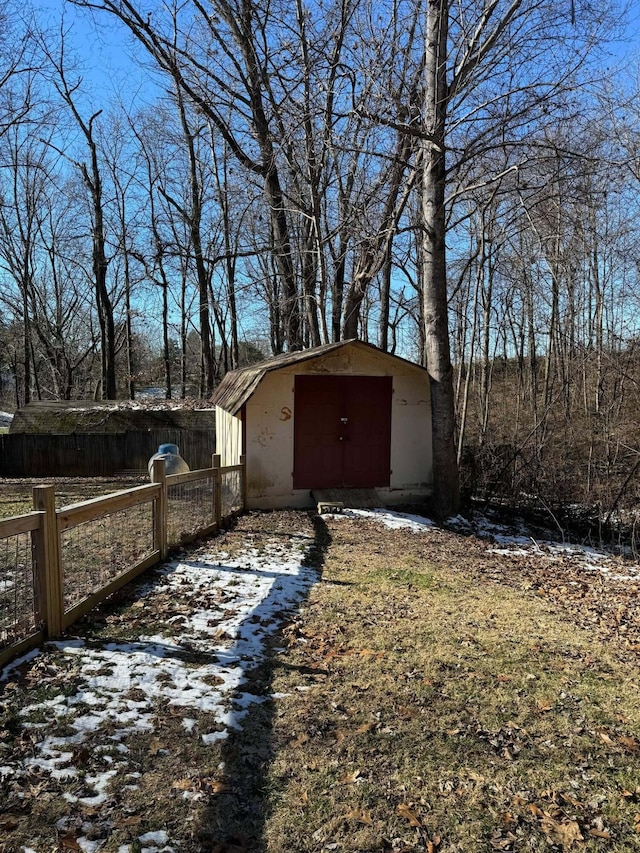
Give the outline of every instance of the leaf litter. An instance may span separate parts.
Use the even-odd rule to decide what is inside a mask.
[[[443,851],[466,853],[488,850],[524,851],[640,850],[638,670],[637,567],[616,556],[542,539],[537,531],[516,530],[479,518],[450,520],[444,530],[412,514],[364,510],[325,516],[332,540],[320,585],[314,587],[304,611],[288,629],[287,664],[310,673],[306,691],[288,691],[286,672],[275,685],[288,696],[274,730],[277,748],[270,778],[278,791],[266,830],[265,850],[274,851]],[[300,789],[305,793],[304,822],[309,834],[299,835],[300,816],[291,805]]]
[[[619,702],[616,715],[606,708],[607,691],[619,672],[587,644],[558,639],[540,613],[536,634],[511,638],[504,592],[481,598],[484,586],[515,590],[545,615],[549,603],[623,648],[639,651],[634,569],[607,555],[581,557],[579,550],[483,521],[452,520],[449,532],[416,514],[375,510],[324,517],[332,540],[322,585],[305,557],[313,547],[312,531],[289,533],[304,527],[305,513],[283,513],[274,534],[273,514],[248,522],[243,542],[225,551],[230,539],[215,540],[153,573],[122,612],[98,613],[83,635],[59,641],[14,663],[3,671],[5,728],[0,739],[0,785],[5,806],[0,816],[0,851],[27,853],[67,850],[149,853],[177,851],[407,851],[640,850],[640,791],[637,719],[629,717],[628,700]],[[243,833],[204,843],[189,833],[188,809],[237,792],[220,759],[220,747],[249,720],[250,709],[270,699],[278,706],[273,735],[277,756],[259,784],[271,815],[250,838]],[[250,678],[284,619],[280,660],[286,663],[271,693],[262,693]],[[175,736],[211,755],[205,765],[184,762]],[[591,707],[576,674],[601,679]],[[50,833],[28,834],[49,801]],[[180,820],[162,807],[177,801],[184,804]],[[168,789],[161,802],[149,795],[160,783]],[[312,590],[309,602],[300,613],[296,606]],[[430,660],[417,653],[431,643]],[[528,619],[527,605],[515,621]],[[629,660],[633,682],[638,664]]]
[[[0,783],[4,802],[0,850],[79,850],[89,853],[103,849],[116,830],[126,828],[130,840],[109,848],[121,853],[185,850],[184,840],[172,838],[163,826],[163,815],[133,815],[113,807],[117,788],[133,793],[139,785],[138,763],[134,755],[136,738],[146,738],[146,751],[153,757],[168,756],[173,747],[161,739],[164,718],[173,716],[187,737],[199,739],[205,749],[226,740],[231,731],[239,729],[251,706],[269,699],[252,691],[249,673],[259,664],[279,623],[296,607],[316,579],[316,571],[305,563],[305,555],[312,543],[309,533],[295,533],[264,540],[259,547],[238,548],[233,557],[221,549],[221,538],[155,570],[149,580],[137,586],[137,598],[125,613],[137,639],[106,642],[91,637],[70,637],[55,641],[7,666],[0,676],[5,695],[0,711],[8,712],[13,694],[20,695],[23,707],[11,709],[11,720],[18,741],[4,732],[0,741]],[[34,800],[28,789],[33,784],[62,800],[51,837],[29,838],[29,816]],[[193,778],[173,780],[174,794],[192,802],[230,790],[224,779]],[[157,629],[152,634],[143,631],[153,623]],[[112,615],[108,620],[112,628],[119,617]],[[148,831],[131,833],[145,823]],[[48,695],[31,700],[34,692]]]

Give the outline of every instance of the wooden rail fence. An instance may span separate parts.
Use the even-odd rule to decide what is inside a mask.
[[[213,456],[211,467],[183,474],[166,475],[164,459],[153,462],[152,483],[56,509],[54,486],[36,486],[33,491],[34,512],[0,520],[0,665],[36,646],[46,638],[58,636],[74,622],[114,592],[155,564],[167,558],[170,548],[215,532],[226,520],[245,509],[246,473],[244,456],[237,466],[221,467],[219,456]]]

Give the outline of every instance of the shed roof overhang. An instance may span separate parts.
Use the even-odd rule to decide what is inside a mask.
[[[427,373],[426,369],[412,362],[395,355],[390,354],[371,344],[355,339],[350,339],[303,350],[282,354],[261,362],[229,372],[224,377],[211,398],[212,403],[233,415],[237,415],[253,394],[265,375],[269,372],[292,366],[312,359],[319,358],[345,347],[365,348],[387,358]]]

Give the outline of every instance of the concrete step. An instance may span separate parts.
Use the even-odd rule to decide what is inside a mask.
[[[375,489],[349,488],[333,488],[331,489],[315,489],[311,491],[312,497],[318,508],[318,513],[329,512],[342,512],[344,508],[360,509],[380,507],[382,503],[380,498]]]

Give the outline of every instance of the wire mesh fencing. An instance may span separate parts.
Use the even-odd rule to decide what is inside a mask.
[[[220,481],[221,495],[221,509],[223,517],[229,517],[243,509],[243,470],[239,468],[235,467],[229,470],[221,469]]]
[[[5,530],[0,529],[0,649],[24,639],[36,631],[38,621],[36,587],[36,566],[33,552],[31,531],[25,531],[10,533],[4,524]],[[15,519],[8,519],[9,523]]]
[[[168,546],[175,546],[212,532],[223,520],[243,510],[245,464],[223,468],[217,463],[214,467],[167,478],[162,468],[157,482],[56,509],[54,486],[36,486],[33,491],[35,512],[0,521],[0,663],[10,659],[18,650],[35,645],[44,635],[57,636],[78,618],[147,568],[167,557]]]
[[[60,535],[60,553],[63,570],[63,606],[66,611],[108,586],[112,581],[153,553],[154,549],[154,521],[153,502],[147,502],[103,515],[63,530]]]
[[[215,476],[208,476],[203,478],[174,484],[167,483],[167,543],[169,547],[176,546],[194,539],[198,535],[210,529],[216,523],[215,512]]]

